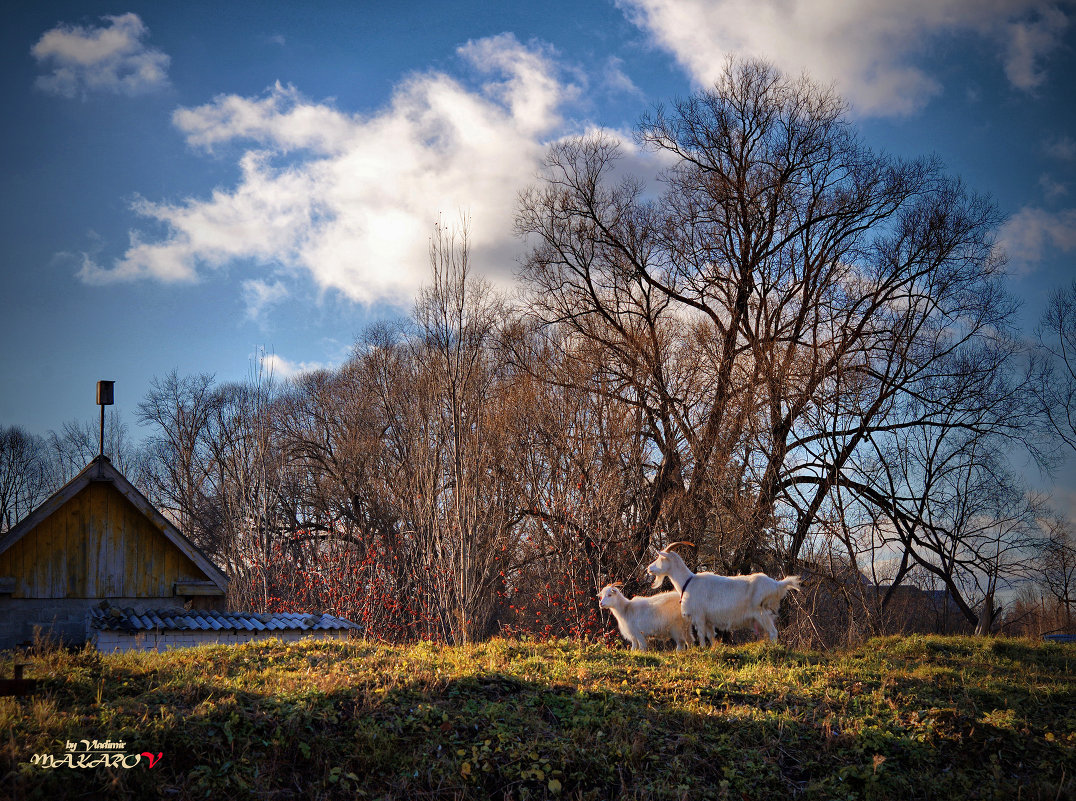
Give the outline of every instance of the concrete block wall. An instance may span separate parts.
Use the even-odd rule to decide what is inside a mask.
[[[308,638],[347,639],[347,631],[312,631],[286,630],[273,632],[265,631],[181,631],[149,632],[133,634],[115,631],[100,631],[96,633],[96,644],[99,651],[109,653],[133,650],[149,650],[164,651],[169,649],[211,644],[237,644],[261,640],[278,639],[284,642],[296,642]]]
[[[42,633],[69,645],[80,645],[87,640],[88,614],[90,609],[101,604],[102,598],[29,599],[0,596],[0,650],[10,649],[33,641],[35,626],[40,626]],[[156,598],[108,598],[109,603],[118,607],[131,607],[140,610],[176,606],[175,597]]]

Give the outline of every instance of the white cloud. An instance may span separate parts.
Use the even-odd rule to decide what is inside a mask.
[[[438,214],[468,213],[473,262],[490,278],[511,274],[518,246],[511,234],[517,191],[533,181],[548,140],[558,131],[561,105],[575,97],[577,89],[560,81],[550,55],[507,34],[466,43],[457,52],[486,82],[475,91],[440,71],[415,74],[401,82],[387,108],[368,116],[344,112],[330,104],[311,102],[293,88],[276,85],[260,97],[220,96],[202,107],[179,109],[172,118],[192,146],[208,150],[223,145],[247,147],[240,158],[240,176],[235,188],[217,188],[211,196],[172,203],[138,200],[133,208],[139,215],[164,225],[168,235],[154,240],[133,231],[129,249],[112,265],[104,268],[87,257],[80,276],[89,283],[147,278],[168,282],[196,280],[204,270],[242,262],[309,274],[321,289],[338,290],[354,301],[407,303],[426,278],[429,238]],[[260,288],[246,291],[258,303]]]
[[[1043,144],[1043,150],[1049,156],[1056,159],[1064,161],[1071,161],[1076,159],[1076,140],[1068,136],[1061,136],[1047,140]]]
[[[257,356],[263,371],[275,381],[290,379],[301,374],[329,368],[331,365],[319,362],[295,362],[274,353],[259,349]]]
[[[1055,179],[1049,173],[1042,173],[1039,178],[1039,186],[1042,190],[1044,195],[1047,200],[1052,200],[1068,194],[1068,189],[1067,185]]]
[[[211,151],[215,145],[242,139],[264,143],[279,152],[307,150],[324,156],[339,153],[348,146],[357,120],[329,106],[307,103],[295,87],[282,85],[278,82],[261,98],[255,99],[231,95],[219,95],[212,103],[191,109],[182,108],[173,113],[173,122],[185,135],[190,145]]]
[[[641,98],[644,94],[623,70],[623,60],[615,56],[610,56],[606,61],[602,76],[602,85],[608,92],[632,95]]]
[[[242,283],[247,308],[246,313],[248,319],[259,320],[268,307],[275,305],[285,300],[288,295],[288,290],[285,284],[278,280],[270,284],[260,279],[250,279]]]
[[[49,74],[38,77],[35,86],[47,92],[69,97],[96,91],[133,95],[154,91],[168,85],[167,71],[170,60],[168,55],[144,43],[149,31],[137,14],[128,13],[120,16],[104,16],[107,26],[94,28],[61,24],[45,33],[31,49],[31,53],[42,66],[52,69]]]
[[[904,115],[918,109],[943,88],[937,79],[913,62],[939,36],[970,33],[984,38],[1001,50],[1005,72],[1014,86],[1028,91],[1043,81],[1042,59],[1057,46],[1068,19],[1053,0],[835,0],[616,0],[636,25],[652,34],[657,44],[671,52],[698,84],[707,85],[715,79],[727,55],[761,56],[792,75],[807,70],[819,83],[832,84],[864,114]]]
[[[1027,270],[1043,259],[1048,247],[1067,253],[1076,249],[1076,208],[1052,212],[1033,207],[1025,207],[1008,219],[999,232],[999,243],[1015,266]]]
[[[1005,34],[1006,48],[1004,63],[1006,75],[1014,86],[1029,92],[1036,88],[1046,79],[1040,63],[1044,56],[1057,47],[1069,20],[1064,12],[1055,7],[1041,6],[1034,10],[1032,17],[1013,21],[1006,26]]]

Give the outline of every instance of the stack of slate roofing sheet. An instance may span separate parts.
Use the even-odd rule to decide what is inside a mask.
[[[179,608],[138,611],[132,608],[107,607],[91,609],[90,627],[99,630],[126,631],[164,631],[169,630],[192,631],[225,631],[348,630],[360,630],[360,626],[346,619],[327,614],[229,612],[212,610],[187,610]]]

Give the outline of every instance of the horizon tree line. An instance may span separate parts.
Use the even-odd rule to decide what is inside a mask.
[[[116,418],[110,418],[111,453],[132,480],[233,577],[232,605],[260,608],[303,605],[351,616],[386,638],[471,642],[501,631],[595,637],[607,632],[592,599],[612,579],[637,589],[651,550],[678,539],[695,542],[694,567],[730,574],[806,572],[811,590],[786,621],[804,643],[828,645],[905,625],[909,585],[937,589],[960,625],[988,632],[996,625],[998,591],[1035,580],[1071,627],[1073,531],[1014,475],[1014,453],[1047,471],[1076,443],[1076,283],[1055,293],[1030,346],[1019,331],[995,237],[1001,219],[992,200],[969,190],[934,158],[897,159],[863,144],[840,97],[805,77],[791,78],[764,62],[731,60],[713,87],[643,115],[635,140],[669,165],[654,183],[621,174],[619,141],[601,131],[552,144],[538,182],[520,192],[515,229],[526,246],[516,301],[501,296],[471,270],[466,226],[436,226],[430,245],[430,280],[407,319],[371,327],[342,366],[280,381],[257,362],[246,382],[218,384],[211,375],[156,377],[136,416],[150,433],[139,449]],[[42,439],[11,427],[0,432],[0,524],[5,530],[78,469],[93,428],[72,423]],[[819,609],[840,626],[819,629]]]

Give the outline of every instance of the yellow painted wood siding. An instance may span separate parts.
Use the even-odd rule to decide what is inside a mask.
[[[92,482],[0,555],[0,576],[14,576],[16,580],[13,598],[171,597],[174,583],[179,580],[204,580],[209,578],[147,518],[109,482]]]

